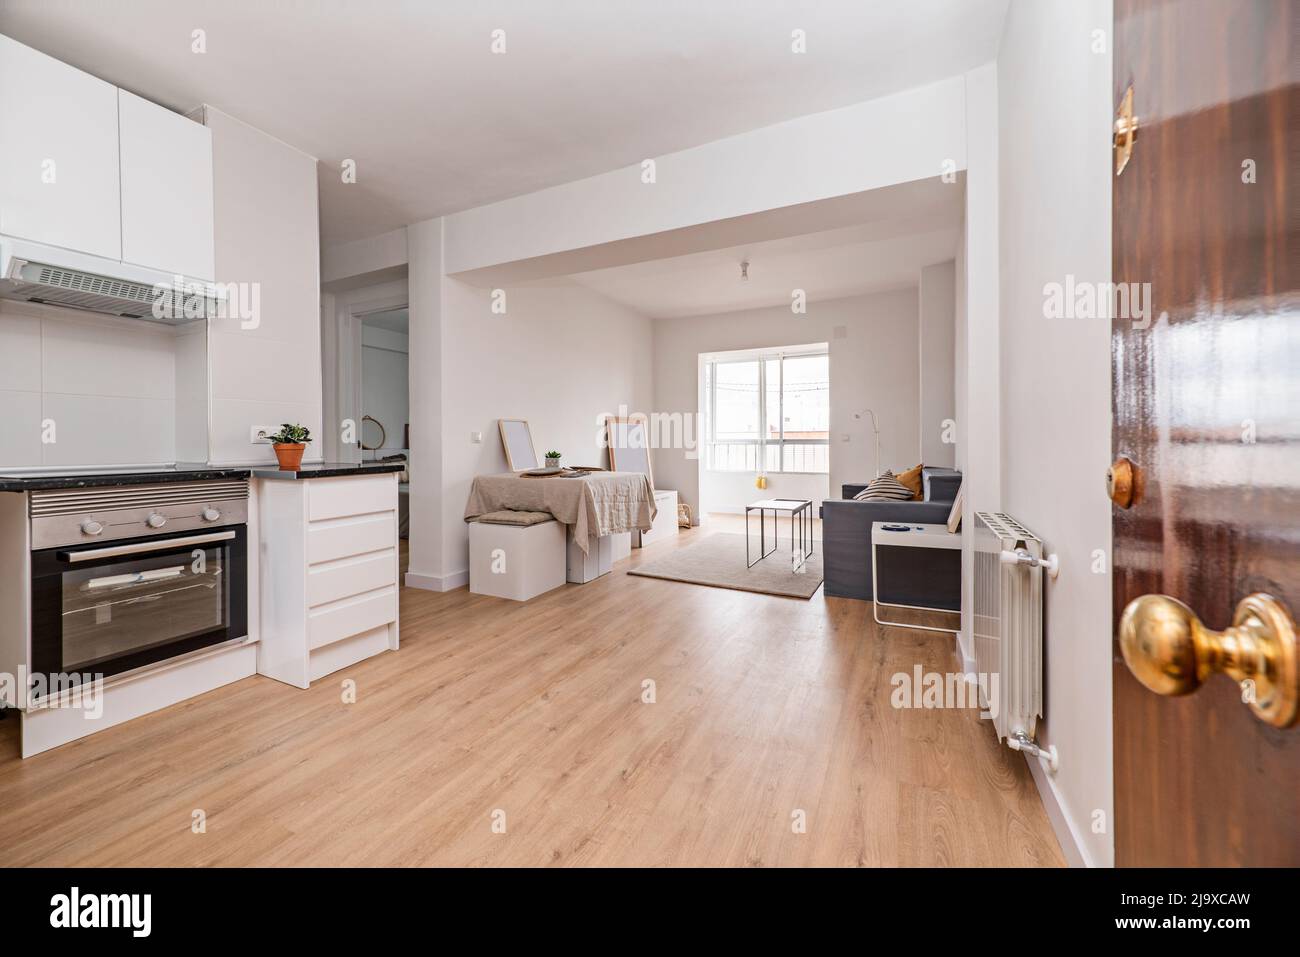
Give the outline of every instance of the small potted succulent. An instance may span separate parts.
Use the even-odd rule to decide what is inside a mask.
[[[279,431],[270,436],[281,470],[296,470],[300,467],[307,443],[311,442],[310,429],[300,424],[283,423]]]
[[[549,451],[545,453],[545,463],[547,468],[558,468],[560,465],[561,453],[557,451]]]

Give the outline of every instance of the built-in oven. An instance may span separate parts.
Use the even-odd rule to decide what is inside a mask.
[[[48,677],[46,687],[60,687],[53,675],[112,676],[247,636],[247,480],[234,480],[33,492],[30,496],[32,543],[31,566],[31,672]]]

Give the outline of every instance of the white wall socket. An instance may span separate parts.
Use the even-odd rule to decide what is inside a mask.
[[[475,444],[481,444],[483,440],[483,436],[481,431],[473,431],[470,433],[471,437],[471,442]]]
[[[269,437],[279,430],[274,426],[254,425],[250,427],[250,444],[272,444]]]

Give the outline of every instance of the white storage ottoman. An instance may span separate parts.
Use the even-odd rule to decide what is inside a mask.
[[[566,584],[566,527],[553,519],[533,525],[521,526],[474,521],[469,526],[470,560],[470,591],[475,594],[488,595],[518,601],[525,601]]]

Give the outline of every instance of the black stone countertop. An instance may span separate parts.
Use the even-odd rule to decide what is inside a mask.
[[[110,469],[98,470],[91,468],[75,470],[38,470],[0,475],[0,491],[19,492],[55,489],[67,489],[225,479],[248,478],[252,471],[249,467],[191,466],[182,465],[168,466],[161,466],[114,470]]]
[[[407,463],[398,461],[390,462],[371,461],[359,463],[304,463],[296,470],[285,470],[269,466],[252,468],[252,476],[258,479],[281,480],[300,480],[317,478],[351,476],[390,473],[402,471]]]

